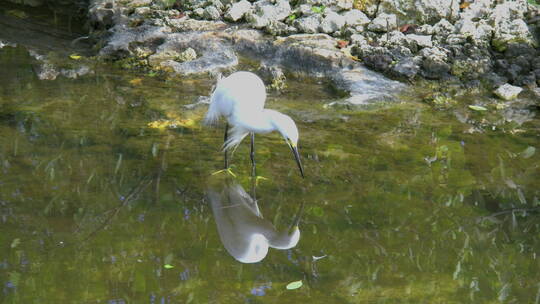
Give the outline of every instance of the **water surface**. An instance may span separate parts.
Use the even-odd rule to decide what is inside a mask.
[[[260,263],[240,263],[223,247],[207,193],[222,165],[222,130],[204,127],[199,122],[207,106],[191,106],[202,96],[208,96],[214,81],[209,79],[168,80],[100,65],[93,67],[94,73],[73,80],[61,76],[53,81],[38,80],[34,72],[37,63],[23,47],[0,49],[0,294],[4,303],[293,303],[308,301],[315,303],[536,303],[540,301],[539,225],[540,165],[537,108],[522,106],[476,112],[467,107],[466,103],[484,102],[465,95],[460,102],[442,110],[419,102],[420,96],[397,104],[366,108],[325,107],[336,98],[324,85],[306,81],[291,81],[283,94],[271,93],[266,106],[288,113],[297,121],[300,132],[300,149],[306,171],[306,179],[301,178],[289,149],[277,134],[256,136],[258,173],[266,178],[256,187],[257,208],[264,219],[278,231],[288,230],[302,204],[304,208],[299,226],[301,236],[295,248],[281,250],[272,248]],[[251,195],[249,148],[247,141],[238,148],[232,160],[235,181]],[[303,287],[286,291],[286,284],[302,279]]]

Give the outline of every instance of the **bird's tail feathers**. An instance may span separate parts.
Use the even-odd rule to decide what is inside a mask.
[[[203,124],[209,126],[213,126],[217,125],[218,119],[219,121],[220,116],[216,111],[212,111],[212,105],[211,103],[208,111],[203,120]]]
[[[240,126],[235,126],[231,128],[230,127],[228,134],[228,139],[223,145],[223,151],[234,151],[243,139],[249,134],[248,130]]]

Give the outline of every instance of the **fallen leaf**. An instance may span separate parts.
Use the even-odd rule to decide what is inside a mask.
[[[416,30],[416,29],[418,26],[414,24],[405,24],[399,28],[400,32],[408,34],[410,33],[414,33]]]
[[[75,54],[71,54],[69,57],[74,60],[78,60],[82,58],[82,56]]]
[[[485,111],[488,109],[482,106],[473,105],[469,105],[468,107],[473,110],[478,111]]]
[[[8,15],[22,19],[24,19],[28,18],[28,15],[23,11],[15,9],[11,10],[9,10],[5,13]]]
[[[462,2],[459,7],[461,8],[459,9],[464,9],[469,7],[470,6],[470,2]]]
[[[338,40],[337,43],[337,47],[341,49],[347,47],[349,43],[348,41],[344,40]]]
[[[142,83],[142,79],[140,78],[136,78],[129,81],[129,83],[133,85],[140,85]]]
[[[286,287],[287,290],[292,290],[300,288],[303,284],[302,280],[298,280],[300,281],[295,281],[288,284]]]

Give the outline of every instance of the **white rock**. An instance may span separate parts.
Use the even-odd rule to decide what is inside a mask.
[[[473,2],[468,2],[469,6],[463,10],[460,14],[460,19],[476,19],[483,18],[487,17],[492,10],[495,0],[476,0]]]
[[[195,50],[191,48],[187,48],[187,49],[179,54],[179,55],[176,59],[181,62],[191,61],[197,58],[197,54]]]
[[[389,47],[402,46],[407,46],[408,43],[406,37],[402,32],[396,30],[384,34],[377,40],[379,44],[380,45]]]
[[[351,0],[337,0],[336,6],[341,10],[349,10],[353,8],[353,1]]]
[[[219,20],[220,18],[220,11],[214,6],[209,6],[204,9],[203,17],[207,19],[214,20]]]
[[[137,7],[148,6],[152,4],[152,0],[133,0],[135,1],[131,1],[129,5],[132,7]]]
[[[314,34],[312,33],[317,33],[322,20],[321,16],[317,14],[318,15],[307,16],[309,17],[303,17],[296,20],[295,19],[294,26],[301,32],[307,33]]]
[[[345,20],[342,16],[337,13],[331,11],[326,14],[320,25],[320,30],[325,33],[330,34],[340,30],[345,24]]]
[[[250,23],[253,27],[257,28],[261,28],[266,26],[272,21],[282,21],[290,15],[292,11],[289,2],[286,0],[278,0],[273,3],[269,0],[261,0],[254,3],[254,8],[253,12],[248,12],[245,17]]]
[[[352,44],[361,45],[367,45],[367,41],[365,37],[363,35],[359,34],[352,34],[350,38]]]
[[[353,9],[349,11],[342,15],[345,20],[345,24],[354,26],[359,25],[364,25],[370,23],[371,20],[361,11],[356,9]]]
[[[428,47],[432,47],[433,45],[432,40],[432,36],[430,35],[423,35],[410,34],[406,35],[407,40],[415,44],[420,48]]]
[[[527,5],[526,1],[520,1],[510,2],[509,1],[499,4],[493,9],[491,14],[489,17],[490,21],[495,24],[495,27],[501,23],[506,23],[513,20],[523,18],[524,14],[527,10]]]
[[[241,19],[247,13],[252,9],[252,6],[250,2],[246,0],[242,0],[242,1],[234,3],[225,15],[225,18],[231,21],[235,21],[235,22]]]
[[[368,30],[376,32],[385,32],[395,30],[397,27],[397,19],[395,14],[387,14],[383,13],[381,14],[380,14],[374,19],[372,21],[368,26]]]
[[[493,38],[492,43],[493,47],[499,51],[504,51],[506,48],[508,43],[513,42],[524,42],[533,45],[535,44],[532,34],[529,29],[526,23],[521,19],[516,19],[510,22],[503,21],[495,25]]]
[[[198,17],[202,18],[204,14],[205,10],[202,8],[198,8],[194,10],[193,9],[193,14]]]
[[[476,32],[476,24],[470,19],[462,19],[457,22],[456,22],[455,26],[456,32],[464,36],[465,37],[471,37],[475,36]]]
[[[501,98],[502,99],[507,100],[511,100],[516,98],[523,89],[520,87],[514,86],[507,83],[494,90],[494,94]]]
[[[434,34],[437,35],[442,36],[446,36],[451,33],[453,33],[455,29],[453,25],[447,20],[445,19],[441,19],[440,21],[436,23],[433,27]]]

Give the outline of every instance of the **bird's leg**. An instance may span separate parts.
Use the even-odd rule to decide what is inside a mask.
[[[228,163],[228,159],[227,150],[224,150],[224,169],[228,169],[229,165]],[[227,122],[225,125],[224,142],[225,143],[227,142],[228,136],[228,129],[229,127]]]
[[[255,153],[254,143],[255,137],[255,133],[251,133],[251,151],[250,156],[252,164],[252,175],[253,179],[256,179],[256,172]]]

